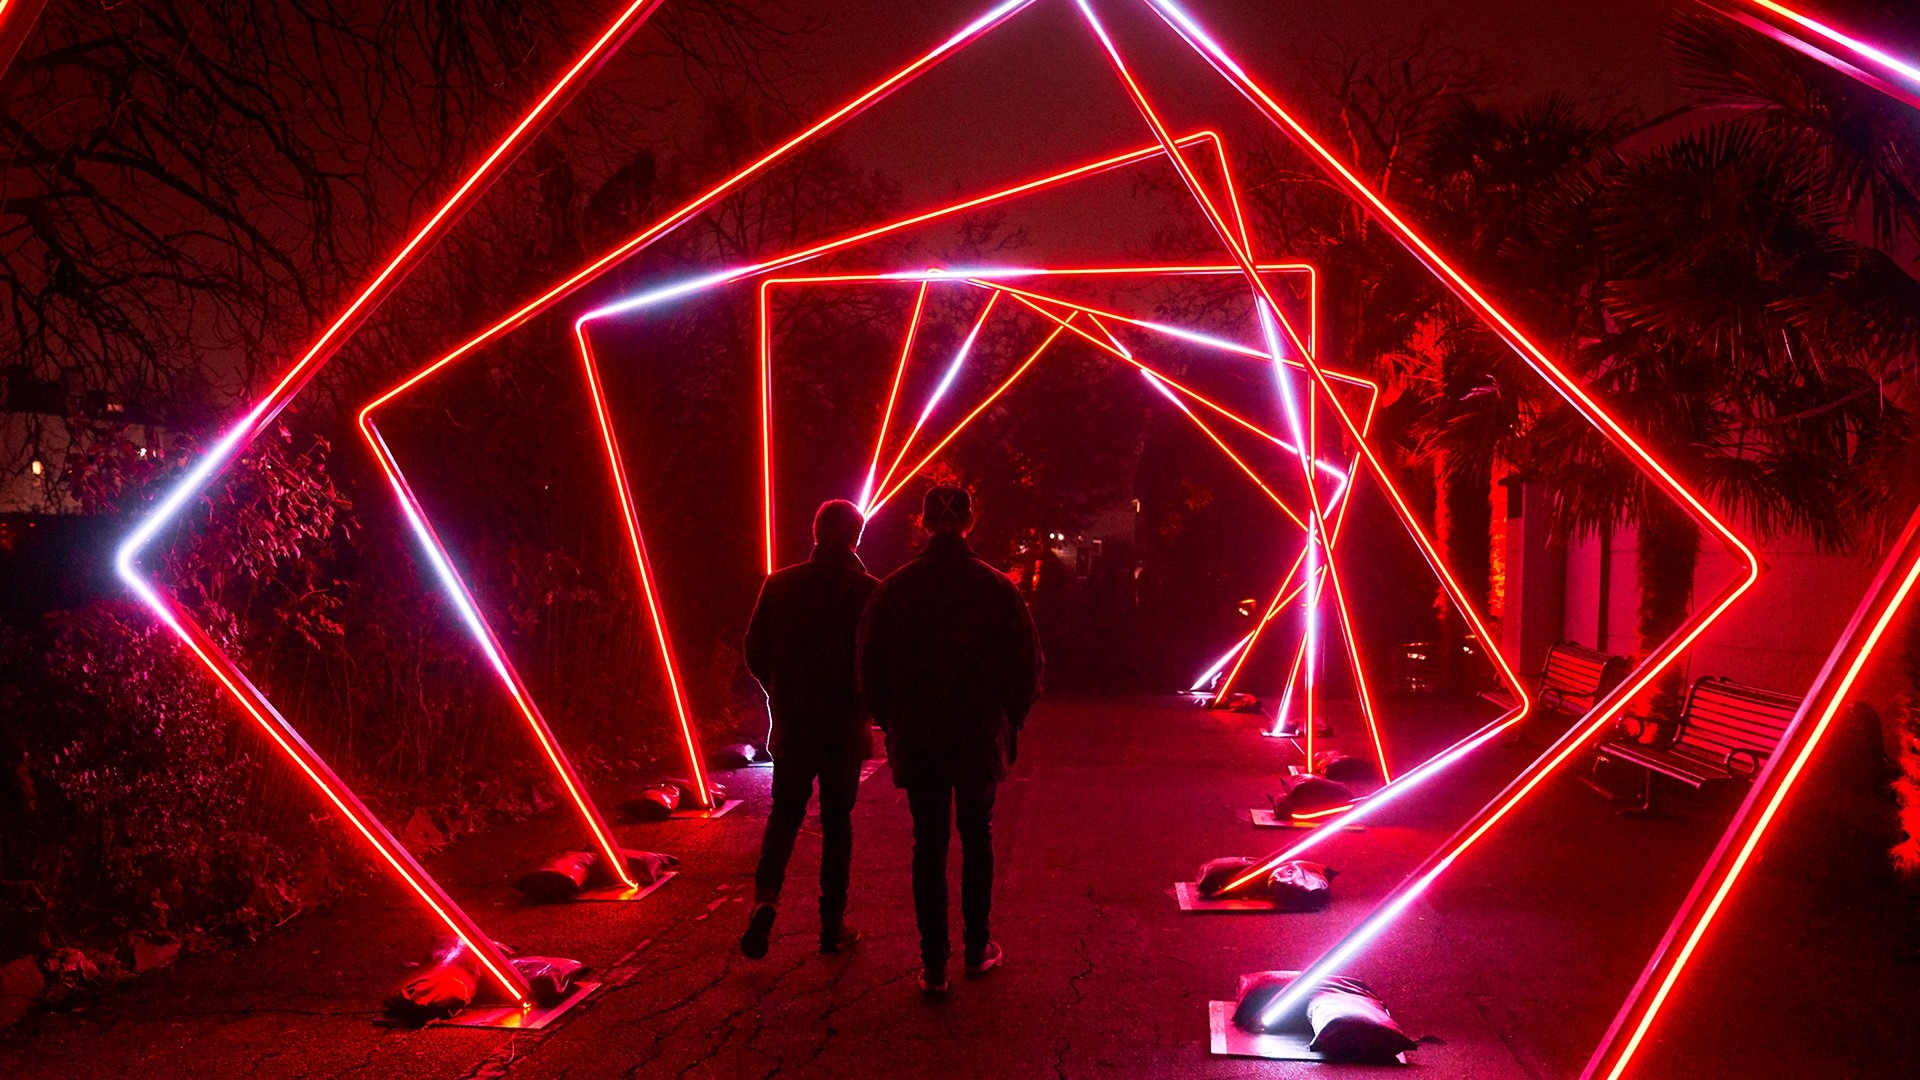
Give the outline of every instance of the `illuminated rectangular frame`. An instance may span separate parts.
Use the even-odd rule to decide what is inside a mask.
[[[1619,1080],[1627,1071],[1711,927],[1811,759],[1892,620],[1904,609],[1920,579],[1920,509],[1916,509],[1862,598],[1773,753],[1755,777],[1746,796],[1581,1074],[1584,1080]],[[1848,34],[1768,0],[1747,0],[1748,4],[1771,17],[1770,22],[1708,4],[1721,13],[1910,105],[1920,109],[1920,97],[1900,90],[1894,79],[1920,88],[1920,69]],[[1854,63],[1835,57],[1829,49],[1843,49]],[[1870,74],[1861,68],[1880,68],[1885,79]]]
[[[167,627],[172,630],[259,727],[447,929],[476,955],[497,990],[523,1009],[533,1006],[530,988],[491,940],[409,853],[196,621],[190,611],[146,579],[137,559],[165,527],[256,438],[345,343],[360,320],[385,299],[430,247],[461,217],[596,69],[657,10],[661,0],[634,0],[615,15],[596,38],[360,290],[267,394],[202,457],[120,544],[115,557],[115,571]]]
[[[398,280],[522,148],[528,135],[660,2],[638,0],[629,6],[364,288],[284,377],[172,490],[124,541],[116,557],[116,569],[147,605],[179,636],[254,719],[456,936],[473,948],[503,991],[524,1004],[527,989],[492,944],[356,798],[180,605],[148,583],[138,570],[137,558],[166,524],[271,421],[345,340],[352,326],[389,293]],[[1183,13],[1165,0],[1145,0],[1179,35],[1274,122],[1316,153],[1391,231],[1500,332],[1564,397],[1668,488],[1743,559],[1748,576],[1678,631],[1613,694],[1595,706],[1593,728],[1606,721],[1750,585],[1760,570],[1750,551],[1574,384],[1250,79]],[[1025,7],[1033,0],[1006,0],[915,61],[618,247],[611,250],[368,406],[369,410],[454,360],[530,319],[608,268],[650,244],[800,145],[865,109]],[[1328,381],[1253,270],[1243,222],[1230,229],[1148,104],[1085,0],[1078,3],[1160,143],[1270,312],[1303,355],[1314,381],[1325,389]],[[1519,791],[1484,823],[1488,828],[1566,756],[1562,753],[1515,781]],[[1491,653],[1520,700],[1509,723],[1523,715],[1531,702],[1487,636]],[[1458,603],[1460,592],[1416,527],[1415,537]],[[720,280],[711,277],[651,294],[641,303],[691,292]],[[1455,847],[1415,889],[1416,894],[1485,829]],[[593,364],[582,321],[575,324],[590,379]],[[1356,425],[1329,390],[1335,413],[1351,433]],[[1406,510],[1383,471],[1379,475],[1400,513]],[[1303,989],[1324,973],[1325,960],[1298,983]],[[622,484],[615,447],[609,446],[616,484]],[[1315,497],[1315,527],[1325,533]],[[1306,464],[1309,493],[1314,490],[1311,465]]]
[[[1269,1007],[1268,1016],[1286,1012],[1329,975],[1348,962],[1470,848],[1635,697],[1757,580],[1762,567],[1751,548],[1495,307],[1378,196],[1242,69],[1191,16],[1170,0],[1140,0],[1267,119],[1301,148],[1566,400],[1726,546],[1743,570],[1712,602],[1696,611],[1621,682],[1429,858],[1364,920],[1324,954]],[[1108,57],[1116,74],[1157,139],[1166,145],[1166,129],[1087,0],[1074,0]],[[1176,147],[1168,154],[1218,235],[1245,269],[1251,261]],[[1391,499],[1484,643],[1494,642],[1444,569],[1396,493]],[[1378,806],[1372,800],[1323,826],[1329,832]],[[1297,336],[1269,299],[1271,313],[1296,349],[1301,348]],[[1336,398],[1331,405],[1343,427],[1353,433],[1354,425]],[[1358,440],[1384,485],[1394,494],[1365,440]],[[1488,650],[1512,685],[1519,685],[1497,650]],[[1517,721],[1531,705],[1524,697],[1508,724]],[[1249,284],[1258,293],[1266,292],[1257,275],[1248,272]],[[1309,352],[1305,357],[1316,381],[1325,383]]]
[[[489,342],[637,252],[663,232],[657,225],[592,263],[563,285],[415,372],[364,405],[359,414],[360,430],[390,483],[403,512],[469,630],[537,738],[597,841],[606,835],[598,812],[576,779],[528,691],[440,541],[399,464],[379,432],[376,417],[380,411]],[[597,362],[584,326],[591,314],[575,322],[576,341],[611,484],[663,674],[666,678],[698,806],[711,810],[711,787],[658,590]],[[648,295],[647,302],[680,297],[816,258],[919,224],[963,213],[983,205],[1161,156],[1158,145],[1103,159],[1064,172],[815,245],[776,259],[694,279]],[[1181,140],[1182,145],[1210,142],[1225,170],[1225,153],[1215,133],[1202,131]],[[701,207],[718,198],[738,182],[738,176],[709,191]],[[683,220],[694,215],[685,206],[673,216]]]

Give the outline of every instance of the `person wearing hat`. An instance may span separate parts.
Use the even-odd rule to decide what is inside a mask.
[[[957,825],[962,847],[961,900],[966,973],[974,978],[1001,964],[1003,953],[989,932],[993,867],[991,821],[996,791],[1017,756],[1017,738],[1039,688],[1042,659],[1032,618],[1014,583],[974,554],[965,539],[975,520],[968,492],[943,484],[926,493],[920,523],[931,535],[922,553],[879,584],[861,621],[858,650],[861,693],[876,723],[884,730],[893,783],[906,791],[913,824],[912,880],[922,959],[921,989],[933,995],[946,992],[949,955],[947,861],[950,833]]]
[[[855,668],[856,633],[865,606],[877,584],[855,553],[866,519],[853,502],[834,500],[820,505],[813,522],[814,549],[808,561],[778,570],[765,581],[749,624],[744,646],[746,666],[768,693],[771,718],[768,749],[774,760],[772,801],[755,878],[755,904],[739,946],[746,957],[758,960],[766,955],[787,865],[818,781],[822,840],[820,879],[821,953],[835,953],[858,941],[861,933],[845,922],[852,852],[852,821],[862,763],[873,752],[868,720],[858,693]]]

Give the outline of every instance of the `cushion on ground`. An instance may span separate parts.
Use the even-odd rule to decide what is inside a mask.
[[[1347,785],[1368,786],[1378,786],[1384,782],[1378,764],[1371,759],[1351,756],[1337,751],[1324,751],[1317,754],[1313,770],[1328,780]]]
[[[671,855],[633,849],[622,849],[628,872],[633,881],[642,886],[653,884],[677,864],[677,858]],[[614,884],[609,880],[606,884]]]
[[[1272,798],[1276,815],[1311,814],[1350,805],[1354,797],[1352,792],[1345,784],[1310,774],[1287,777],[1282,792]]]
[[[1265,879],[1263,891],[1280,910],[1291,912],[1317,911],[1325,908],[1330,901],[1330,881],[1337,873],[1322,864],[1300,860],[1292,860],[1279,864]]]
[[[1268,1024],[1263,1024],[1262,1017],[1268,1008],[1292,983],[1299,973],[1275,970],[1243,974],[1239,977],[1233,1023],[1244,1031],[1269,1034],[1288,1033],[1304,1035],[1315,1030],[1310,1019],[1311,1002],[1322,994],[1339,994],[1378,999],[1367,985],[1359,980],[1341,976],[1331,976],[1323,980],[1304,1002],[1298,1003]]]
[[[431,958],[405,980],[385,1002],[387,1014],[403,1022],[419,1024],[453,1015],[471,1003],[477,991],[480,969],[478,958],[457,941],[448,941],[437,947]]]
[[[1401,1053],[1417,1049],[1418,1044],[1394,1021],[1379,997],[1358,980],[1341,980],[1350,985],[1334,986],[1330,982],[1310,995],[1307,1005],[1307,1017],[1314,1034],[1309,1049],[1325,1054],[1330,1061],[1358,1063],[1393,1063]]]
[[[583,963],[571,959],[539,956],[516,957],[510,961],[517,972],[527,983],[536,1004],[543,1006],[552,1006],[563,1000],[572,989],[575,982],[587,969]]]
[[[675,777],[663,782],[679,789],[682,804],[692,801],[697,801],[699,796],[699,785],[691,779]],[[709,782],[707,803],[716,806],[725,796],[725,789],[720,785]]]
[[[623,818],[630,821],[665,821],[679,807],[682,797],[681,788],[670,783],[659,783],[644,787],[619,805],[618,810]]]
[[[546,903],[564,901],[576,895],[586,884],[598,859],[594,853],[583,851],[568,851],[556,856],[537,869],[519,878],[514,886],[531,901]]]
[[[1218,897],[1224,887],[1255,864],[1257,860],[1249,857],[1227,857],[1210,860],[1200,867],[1196,877],[1197,889],[1201,896],[1209,898]]]

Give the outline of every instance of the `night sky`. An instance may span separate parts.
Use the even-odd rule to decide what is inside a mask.
[[[1519,102],[1557,90],[1604,97],[1649,116],[1675,105],[1680,98],[1660,44],[1662,27],[1676,0],[1484,0],[1469,3],[1458,0],[1191,0],[1190,9],[1257,76],[1282,94],[1299,79],[1296,58],[1333,42],[1416,34],[1427,25],[1451,35],[1462,48],[1488,55],[1506,100]],[[1136,138],[1141,131],[1067,3],[1045,2],[1024,11],[947,67],[867,118],[896,153],[941,162],[961,138],[1014,116],[993,106],[1014,103],[1031,118],[1037,111],[1076,135]],[[828,24],[808,50],[815,75],[796,82],[809,96],[847,91],[883,74],[984,10],[983,0],[931,0],[907,5],[888,0],[833,0]],[[1111,19],[1137,32],[1131,39],[1141,62],[1156,39],[1184,49],[1152,19],[1134,17],[1133,5],[1107,5]],[[957,105],[944,107],[921,98],[915,122],[885,122],[915,90],[936,98],[935,80]],[[1231,117],[1245,116],[1244,107],[1231,96],[1220,99]],[[1009,144],[1008,161],[1023,156]]]

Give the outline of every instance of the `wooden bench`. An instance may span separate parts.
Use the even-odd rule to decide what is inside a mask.
[[[1611,798],[1616,796],[1594,779],[1602,761],[1615,761],[1644,769],[1638,811],[1650,809],[1654,774],[1669,777],[1697,790],[1708,783],[1741,777],[1750,779],[1777,746],[1800,705],[1800,699],[1717,677],[1702,677],[1690,687],[1673,738],[1661,745],[1639,741],[1652,721],[1639,717],[1622,717],[1614,735],[1596,745],[1594,762],[1587,783]]]
[[[1536,701],[1541,709],[1577,716],[1586,713],[1599,698],[1616,686],[1626,674],[1630,665],[1627,658],[1603,653],[1572,642],[1563,642],[1549,649],[1536,689]],[[1480,696],[1504,708],[1511,708],[1515,703],[1505,691],[1489,691]]]

